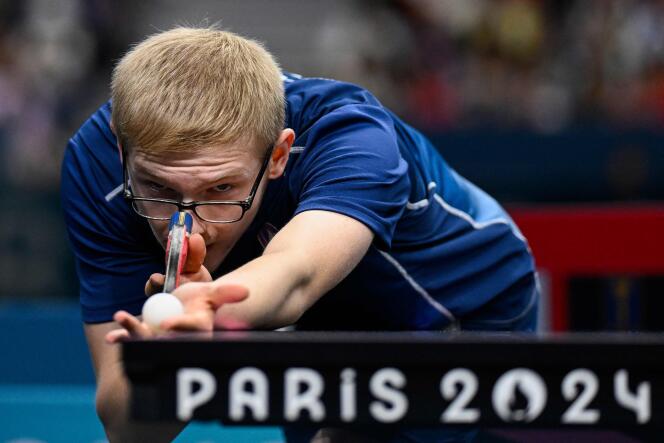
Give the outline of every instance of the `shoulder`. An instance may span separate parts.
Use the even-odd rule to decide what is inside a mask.
[[[111,192],[117,185],[122,176],[118,172],[120,162],[116,139],[110,127],[110,120],[111,106],[110,101],[105,103],[90,116],[70,139],[66,147],[62,166],[63,184],[68,185],[73,176],[77,182],[88,176],[86,186],[102,187],[101,191]]]
[[[61,183],[61,197],[66,221],[69,228],[79,231],[89,231],[98,234],[102,232],[125,231],[121,227],[128,211],[122,197],[122,168],[115,137],[110,128],[110,102],[107,102],[92,114],[71,138],[66,147],[62,164]]]
[[[349,103],[360,103],[379,104],[378,100],[366,89],[358,85],[333,79],[320,77],[304,77],[297,74],[283,72],[282,78],[286,95],[288,101],[305,100],[311,101],[318,100],[340,104]]]
[[[62,192],[65,202],[73,199],[75,195],[84,196],[88,202],[103,200],[109,201],[117,194],[118,186],[122,184],[122,174],[117,146],[115,137],[110,128],[110,102],[107,102],[90,116],[68,142],[63,159],[62,170]]]
[[[306,130],[313,124],[322,118],[331,114],[341,117],[351,117],[359,108],[372,109],[376,118],[384,120],[389,119],[388,113],[380,102],[367,90],[357,85],[332,79],[322,78],[309,78],[300,76],[296,74],[284,73],[283,76],[287,106],[287,126],[291,127],[300,133]]]
[[[111,104],[110,99],[99,108],[88,118],[74,135],[71,139],[78,145],[86,145],[91,146],[95,144],[102,144],[115,146],[116,140],[110,126]]]
[[[148,224],[133,213],[122,197],[122,168],[115,137],[110,128],[110,103],[107,102],[96,111],[69,140],[62,165],[61,186],[61,198],[64,216],[72,250],[76,259],[83,319],[87,323],[111,322],[114,312],[122,308],[136,314],[140,311],[144,298],[142,289],[146,279],[152,272],[157,272],[163,265],[163,253],[151,233]]]

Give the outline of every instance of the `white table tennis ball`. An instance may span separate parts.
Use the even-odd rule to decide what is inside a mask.
[[[158,330],[162,321],[168,318],[179,315],[184,313],[183,305],[177,297],[169,293],[158,293],[149,297],[142,307],[142,318],[145,323],[152,328]]]

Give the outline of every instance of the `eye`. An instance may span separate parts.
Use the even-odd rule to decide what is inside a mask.
[[[217,192],[226,192],[230,190],[231,189],[231,185],[229,184],[220,184],[215,186],[214,186],[213,190]]]
[[[153,191],[162,191],[166,189],[166,187],[165,186],[155,182],[150,181],[149,183],[148,181],[148,187]]]

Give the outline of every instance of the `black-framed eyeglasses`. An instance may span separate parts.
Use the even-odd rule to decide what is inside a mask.
[[[168,199],[143,197],[134,195],[129,185],[129,178],[125,150],[122,148],[123,176],[123,194],[125,199],[131,202],[132,207],[137,214],[147,219],[154,220],[169,220],[174,212],[179,211],[191,210],[202,220],[212,223],[233,223],[239,221],[251,207],[260,183],[269,163],[274,146],[270,145],[267,149],[261,168],[251,189],[249,196],[243,200],[217,200],[184,202]]]

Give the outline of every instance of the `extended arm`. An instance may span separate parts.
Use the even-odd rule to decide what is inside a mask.
[[[184,301],[195,298],[209,300],[211,305],[218,309],[214,319],[214,327],[218,329],[259,328],[277,328],[295,323],[305,311],[329,290],[342,280],[357,264],[365,254],[373,239],[373,232],[362,223],[350,217],[329,211],[311,210],[297,215],[273,238],[262,255],[211,283],[191,283],[180,287],[174,293]],[[201,316],[185,315],[164,321],[163,326],[170,329],[209,329]],[[219,303],[227,301],[229,288],[246,287],[250,296],[238,303]]]
[[[217,325],[222,327],[229,322],[245,323],[252,328],[275,328],[295,323],[306,310],[328,291],[348,275],[365,254],[373,239],[373,234],[365,225],[354,219],[337,213],[326,211],[305,211],[292,219],[270,242],[262,256],[217,280],[217,284],[235,283],[249,288],[250,296],[244,302],[222,306],[217,313]]]
[[[210,330],[214,321],[215,328],[274,328],[292,324],[327,291],[333,287],[351,271],[365,254],[373,239],[373,234],[365,225],[347,216],[327,211],[306,211],[293,218],[271,241],[262,256],[213,282],[193,282],[182,286],[174,292],[185,302],[186,315],[165,321],[162,325],[170,329],[183,330]],[[111,343],[130,335],[145,336],[151,333],[139,319],[121,311],[115,317],[117,323],[106,323],[98,325],[86,325],[86,332],[97,378],[97,409],[110,441],[170,441],[182,428],[183,424],[144,425],[128,420],[128,403],[129,387],[122,369],[118,346],[104,343],[104,335]],[[250,296],[245,299],[247,293],[238,288],[247,288]]]

